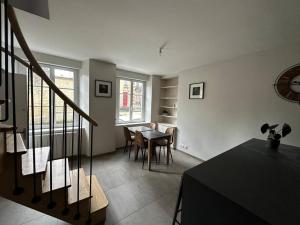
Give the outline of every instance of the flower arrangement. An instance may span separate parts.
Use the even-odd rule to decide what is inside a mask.
[[[279,126],[278,124],[270,125],[267,123],[266,123],[261,126],[261,131],[263,134],[269,131],[269,134],[267,138],[268,142],[268,147],[274,150],[277,150],[280,144],[280,140],[285,137],[290,133],[291,133],[291,126],[285,123],[283,124],[282,129],[281,129],[278,131],[274,130]]]

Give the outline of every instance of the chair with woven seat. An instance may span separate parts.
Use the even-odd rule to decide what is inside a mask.
[[[132,148],[135,138],[135,137],[133,134],[132,136],[128,128],[129,127],[124,126],[123,129],[124,127],[124,135],[126,143],[124,149],[124,153],[128,151],[129,150],[129,157],[130,159],[130,155]],[[128,148],[129,146],[129,149]]]
[[[166,140],[160,140],[155,142],[155,146],[159,146],[160,147],[158,160],[160,163],[160,158],[162,147],[164,151],[164,156],[165,154],[165,147],[167,147],[168,143],[168,141]],[[172,145],[174,141],[175,128],[174,127],[170,127],[166,129],[165,133],[170,135],[171,136],[170,141],[170,143],[168,144]],[[170,155],[173,163],[173,158],[171,150],[170,149]]]
[[[154,130],[156,130],[156,126],[157,128],[156,123],[150,123],[148,127]]]

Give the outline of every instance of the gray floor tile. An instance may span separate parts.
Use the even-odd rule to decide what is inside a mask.
[[[149,172],[146,168],[142,169],[142,164],[141,160],[135,161],[132,159],[128,160],[128,154],[118,151],[114,153],[95,157],[94,160],[93,174],[95,174],[103,187],[109,201],[109,205],[107,211],[107,219],[105,225],[170,225],[172,219],[182,172],[202,162],[178,151],[173,151],[174,162],[167,166],[162,154],[161,164],[157,165],[154,161],[152,168],[154,171]],[[67,223],[4,199],[0,197],[0,225],[66,225]],[[86,157],[83,161],[83,166],[87,175],[89,174],[89,168],[88,164],[89,160]]]

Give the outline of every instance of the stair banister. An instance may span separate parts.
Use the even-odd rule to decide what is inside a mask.
[[[94,120],[83,111],[70,99],[56,86],[46,74],[41,67],[33,55],[22,33],[18,22],[13,8],[11,5],[8,5],[8,17],[10,21],[13,30],[20,46],[30,63],[33,67],[35,73],[42,78],[45,82],[55,93],[57,95],[64,101],[72,108],[84,118],[95,126],[98,126],[97,122]]]

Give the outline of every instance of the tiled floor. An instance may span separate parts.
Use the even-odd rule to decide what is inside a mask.
[[[153,172],[149,172],[146,168],[143,171],[141,161],[135,162],[132,160],[128,160],[128,154],[125,154],[122,151],[94,158],[94,173],[97,177],[102,185],[109,201],[106,225],[170,225],[174,211],[181,174],[187,169],[202,162],[178,151],[173,151],[174,163],[168,166],[162,163],[159,165],[153,164]],[[4,199],[0,197],[0,225],[66,225],[66,223]]]

